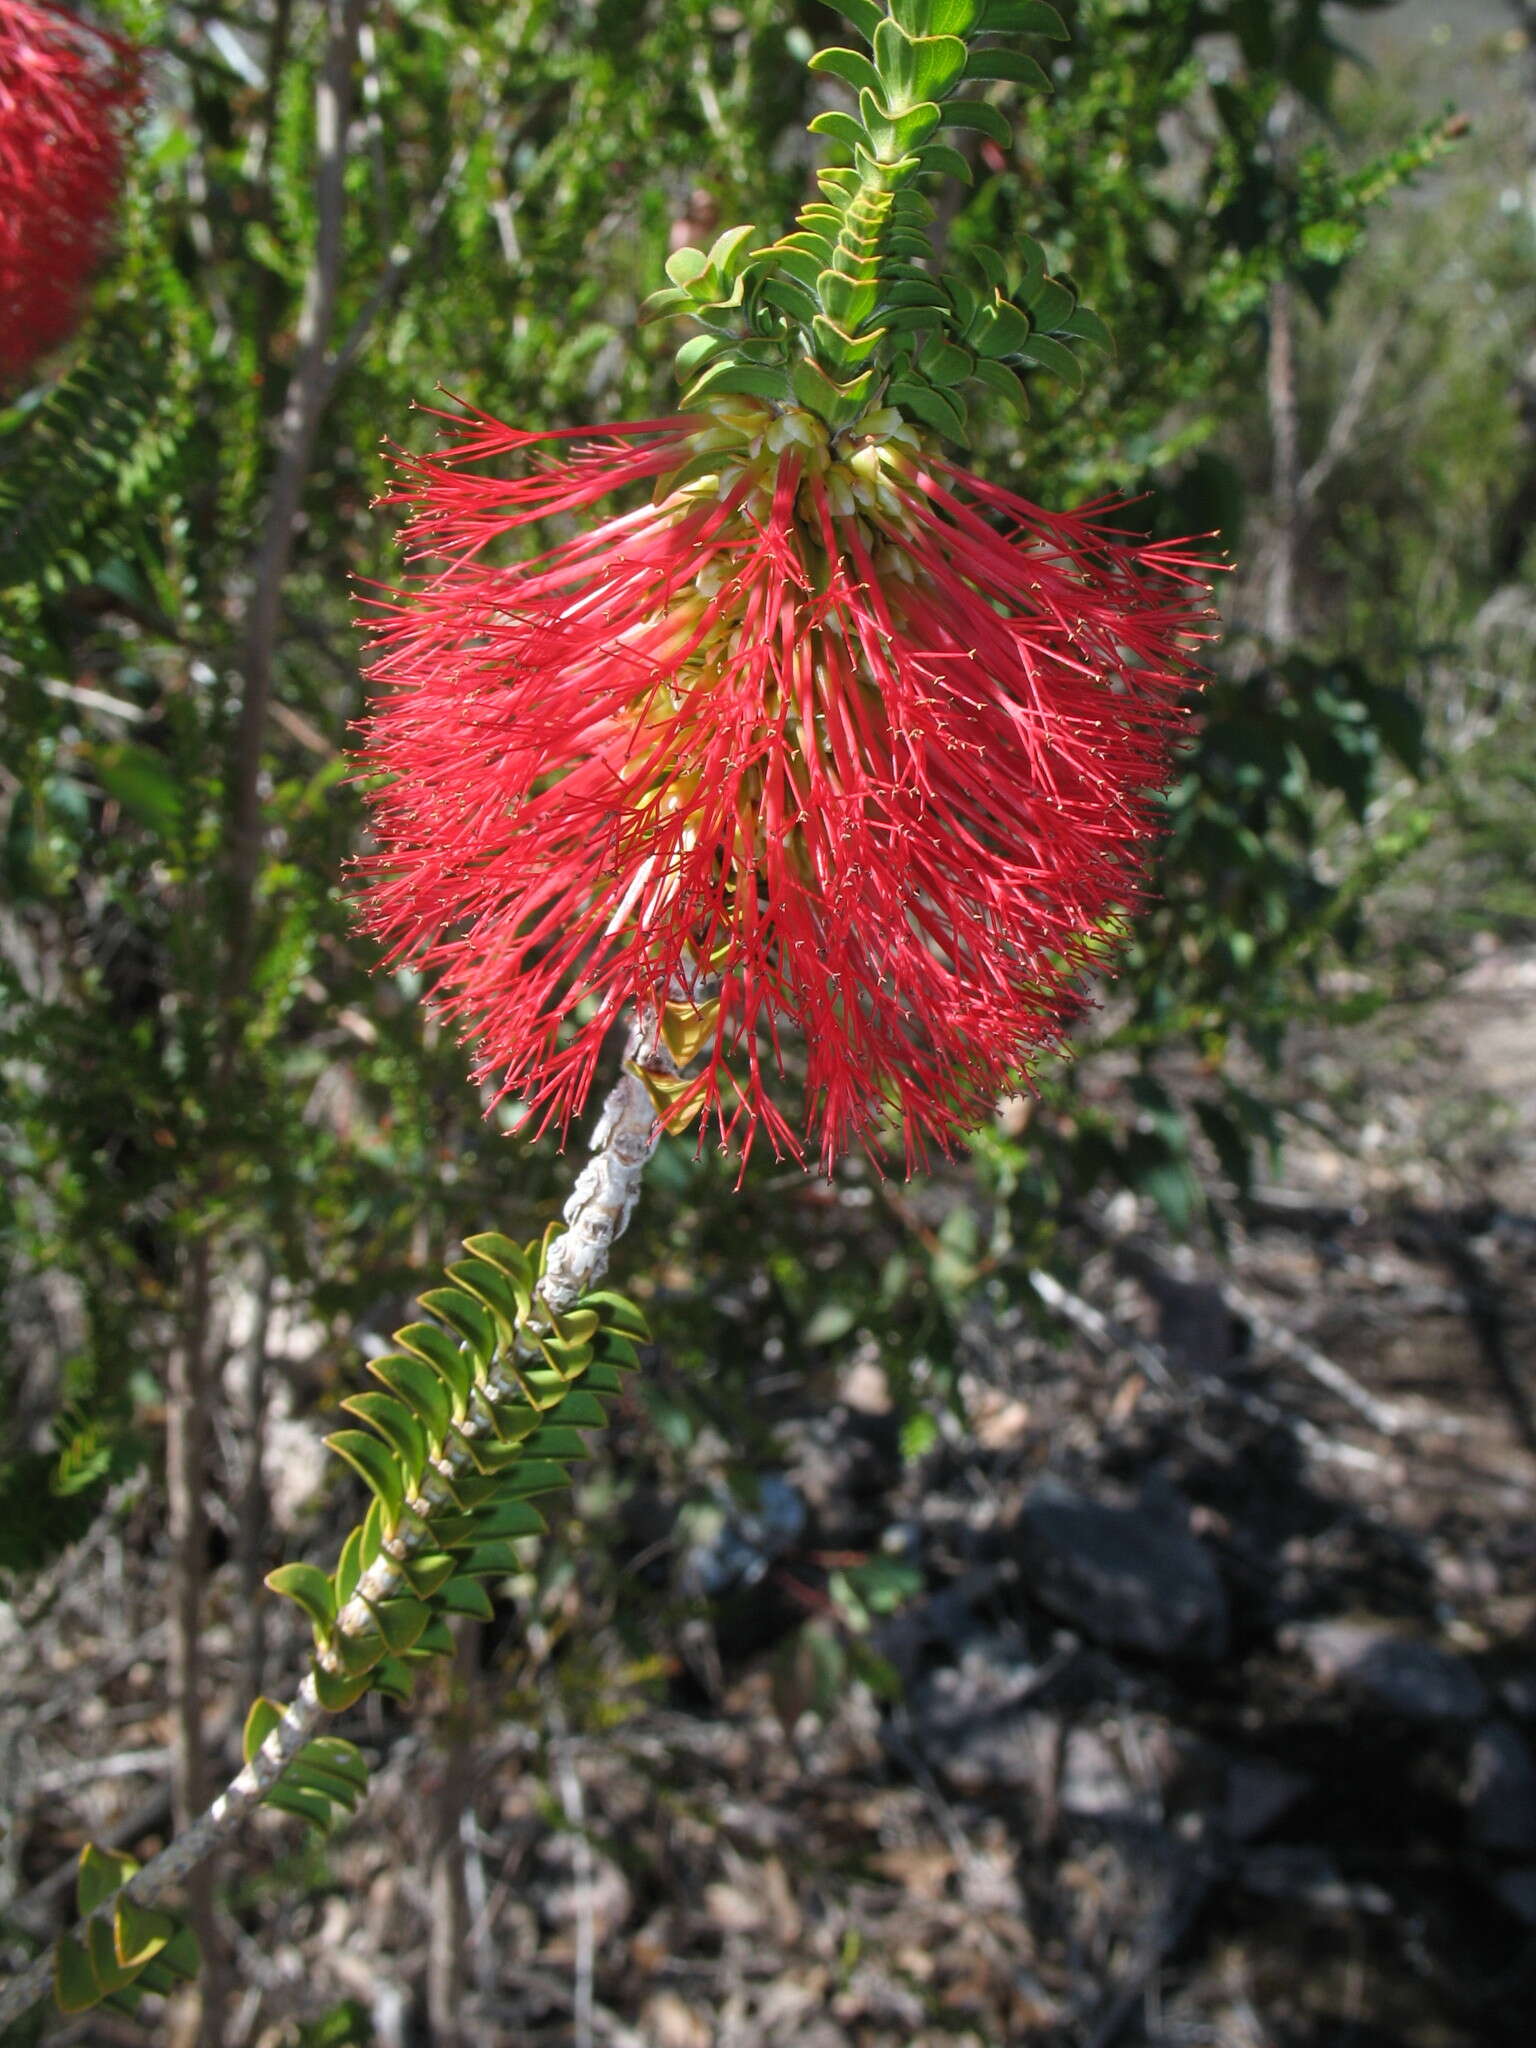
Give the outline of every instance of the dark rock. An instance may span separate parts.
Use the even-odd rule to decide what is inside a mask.
[[[1364,1694],[1389,1712],[1415,1722],[1466,1722],[1480,1719],[1489,1704],[1484,1686],[1464,1659],[1433,1644],[1401,1635],[1383,1622],[1330,1620],[1304,1625],[1295,1631],[1295,1640],[1321,1678]]]
[[[1226,1773],[1221,1819],[1225,1834],[1236,1843],[1255,1840],[1293,1807],[1311,1789],[1312,1781],[1305,1776],[1263,1759],[1235,1760]]]
[[[1527,1926],[1536,1927],[1536,1867],[1505,1871],[1494,1881],[1493,1890],[1505,1907]]]
[[[1027,1590],[1054,1612],[1102,1644],[1159,1657],[1215,1660],[1224,1654],[1228,1636],[1228,1605],[1213,1559],[1173,1511],[1107,1505],[1053,1484],[1039,1487],[1023,1508],[1016,1535]]]
[[[1330,1851],[1316,1844],[1275,1844],[1246,1851],[1238,1867],[1239,1880],[1245,1889],[1264,1897],[1300,1902],[1317,1911],[1386,1915],[1394,1911],[1390,1894],[1375,1884],[1347,1881]]]
[[[1536,1762],[1524,1738],[1508,1723],[1494,1722],[1480,1729],[1473,1739],[1464,1789],[1470,1838],[1482,1849],[1527,1855],[1536,1853]]]

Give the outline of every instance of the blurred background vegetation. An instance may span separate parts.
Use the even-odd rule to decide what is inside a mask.
[[[150,47],[150,92],[117,256],[83,332],[0,412],[0,1151],[1,1569],[21,1633],[44,1631],[116,1556],[135,1614],[171,1597],[170,1657],[194,1709],[178,1726],[178,1803],[197,1799],[250,1692],[282,1690],[297,1653],[257,1589],[263,1571],[346,1525],[311,1446],[368,1351],[469,1230],[538,1231],[573,1164],[485,1115],[411,973],[381,974],[349,923],[347,865],[363,841],[347,746],[363,702],[352,615],[397,569],[380,436],[427,447],[439,389],[510,420],[545,426],[655,415],[671,407],[670,335],[636,325],[669,246],[745,219],[776,228],[800,202],[814,158],[803,124],[841,89],[803,67],[840,24],[815,0],[407,0],[361,7],[340,183],[317,174],[316,102],[352,11],[340,0],[123,1],[96,9]],[[1117,338],[1080,393],[1036,379],[1031,422],[982,421],[976,464],[1053,507],[1116,489],[1161,533],[1219,530],[1237,562],[1196,739],[1171,792],[1154,899],[1062,1064],[929,1182],[883,1186],[856,1160],[830,1185],[758,1158],[749,1174],[667,1139],[617,1269],[658,1335],[635,1417],[585,1473],[572,1514],[510,1590],[519,1625],[467,1637],[446,1735],[444,1698],[368,1726],[372,1739],[432,1724],[451,1781],[469,1724],[597,1732],[651,1706],[716,1700],[733,1657],[771,1668],[781,1715],[829,1713],[849,1685],[890,1706],[902,1681],[871,1629],[933,1584],[936,1566],[892,1524],[818,1551],[810,1600],[765,1600],[728,1553],[805,1514],[784,1441],[860,1366],[877,1368],[902,1471],[945,1484],[971,1432],[968,1346],[1020,1320],[1049,1345],[1061,1328],[1034,1275],[1077,1292],[1108,1215],[1222,1256],[1300,1129],[1345,1145],[1355,1105],[1295,1082],[1294,1051],[1431,1002],[1481,956],[1534,941],[1531,549],[1536,521],[1536,52],[1518,0],[1060,0],[1071,42],[1038,45],[1057,87],[1021,120],[1016,161],[982,144],[971,190],[940,195],[935,247],[1037,234]],[[294,2000],[266,2035],[247,2009],[273,1993],[226,1929],[203,2039],[389,2039],[376,1998]],[[459,2020],[441,1975],[467,1923],[452,1872],[421,1906],[442,1928],[426,2040],[524,2039]],[[13,1898],[69,1854],[70,1822],[12,1836]],[[279,1870],[270,1897],[319,1896],[330,1881],[316,1862]],[[1082,2023],[1013,2021],[1019,2039],[1110,2040]],[[828,2040],[930,2039],[922,2023]],[[638,2040],[709,2042],[652,2019]],[[231,1891],[226,1919],[268,1910]]]

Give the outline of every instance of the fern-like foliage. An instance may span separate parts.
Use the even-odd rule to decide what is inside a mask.
[[[84,337],[75,364],[39,403],[0,414],[0,592],[32,584],[54,589],[90,573],[79,551],[85,538],[105,525],[116,526],[145,499],[177,441],[168,405],[172,375],[168,353],[143,319],[117,315]]]

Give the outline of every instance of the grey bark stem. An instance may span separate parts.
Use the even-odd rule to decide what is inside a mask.
[[[166,1476],[170,1570],[168,1676],[172,1729],[172,1822],[176,1830],[190,1826],[207,1799],[203,1725],[204,1664],[202,1630],[207,1568],[207,1520],[204,1496],[204,1474],[209,1431],[211,1250],[206,1234],[199,1234],[190,1249],[181,1340],[172,1350],[167,1377]],[[204,2048],[217,2048],[225,1969],[209,1888],[190,1903],[189,1921],[205,1961],[195,2013],[190,2016],[189,2034]]]
[[[260,770],[281,616],[282,590],[291,561],[297,516],[326,401],[334,385],[326,362],[342,271],[347,131],[365,0],[326,0],[328,35],[325,58],[316,89],[316,238],[297,331],[297,352],[276,434],[276,461],[246,621],[242,693],[234,747],[229,848],[228,986],[237,1003],[243,996],[249,964],[253,897],[261,844]]]
[[[593,1137],[594,1156],[580,1174],[564,1212],[569,1229],[552,1247],[539,1299],[547,1309],[559,1314],[602,1278],[612,1245],[632,1216],[645,1164],[659,1140],[656,1112],[639,1070],[671,1075],[677,1070],[653,1026],[637,1026],[631,1033],[626,1069],[606,1100]],[[130,1879],[120,1894],[145,1905],[163,1899],[225,1844],[328,1718],[311,1671],[264,1744],[211,1805]],[[344,1635],[366,1636],[376,1627],[370,1605],[408,1590],[401,1568],[421,1541],[404,1524],[364,1574],[336,1622]],[[0,2031],[48,1994],[52,1980],[51,1948],[0,1988]],[[408,1505],[427,1517],[452,1503],[449,1482],[478,1470],[464,1445],[447,1448]],[[461,1426],[461,1438],[473,1440],[494,1432],[490,1406],[477,1402]],[[491,1402],[518,1397],[516,1378],[498,1365],[489,1374],[486,1390]],[[318,1658],[327,1669],[341,1670],[334,1651]],[[108,1900],[91,1918],[110,1920],[113,1902]]]
[[[1272,447],[1271,499],[1274,529],[1272,558],[1266,604],[1266,634],[1273,645],[1283,648],[1293,643],[1296,633],[1296,592],[1303,515],[1299,417],[1295,360],[1294,289],[1289,279],[1281,277],[1271,287],[1269,297],[1269,339],[1267,365],[1267,388]]]

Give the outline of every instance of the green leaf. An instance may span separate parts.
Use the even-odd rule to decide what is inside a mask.
[[[535,1340],[539,1350],[547,1361],[558,1384],[551,1392],[556,1399],[568,1381],[579,1376],[591,1359],[592,1347],[587,1343],[576,1343],[535,1332]],[[534,1372],[519,1374],[525,1389],[540,1387],[543,1376]],[[551,1401],[547,1399],[537,1405],[551,1405]]]
[[[605,1426],[608,1420],[607,1410],[597,1396],[582,1388],[571,1391],[554,1413],[559,1423],[570,1429]]]
[[[100,2002],[103,1993],[85,1949],[73,1936],[66,1934],[59,1939],[54,1949],[54,1983],[55,1999],[60,2011],[67,2015],[87,2011]]]
[[[388,1529],[392,1530],[399,1518],[405,1495],[405,1485],[397,1460],[378,1439],[361,1431],[343,1430],[324,1438],[325,1444],[356,1470],[380,1502]]]
[[[349,1813],[355,1811],[363,1795],[362,1790],[348,1778],[329,1771],[323,1760],[311,1756],[312,1746],[307,1746],[285,1773],[284,1782],[290,1786],[325,1799],[330,1806],[339,1807]]]
[[[428,1290],[419,1297],[421,1304],[463,1338],[478,1366],[484,1368],[496,1351],[496,1334],[489,1315],[481,1305],[457,1287]]]
[[[980,11],[980,0],[891,0],[891,13],[903,28],[914,34],[965,36],[974,28]]]
[[[322,1794],[308,1790],[292,1782],[289,1776],[277,1782],[264,1796],[266,1804],[307,1822],[323,1833],[329,1831],[334,1819],[330,1801]]]
[[[1054,332],[1070,317],[1076,306],[1075,293],[1056,280],[1047,277],[1041,279],[1027,294],[1021,293],[1021,301],[1026,307],[1032,324],[1037,331]]]
[[[684,404],[693,405],[708,397],[730,394],[757,396],[777,402],[786,402],[790,395],[787,375],[784,371],[735,359],[712,367],[684,393]]]
[[[455,1647],[454,1637],[445,1616],[434,1614],[417,1642],[407,1654],[407,1662],[414,1664],[433,1657],[451,1655]]]
[[[926,143],[941,124],[940,109],[932,100],[916,103],[897,112],[886,112],[882,101],[875,93],[865,90],[859,96],[859,115],[870,136],[874,154],[898,176],[921,166],[914,162],[910,167],[902,160]]]
[[[625,1390],[619,1366],[609,1357],[592,1362],[583,1376],[584,1387],[592,1391],[613,1395],[620,1394]],[[610,1340],[610,1344],[618,1344],[626,1340]]]
[[[350,1676],[370,1672],[385,1653],[385,1645],[378,1630],[370,1608],[367,1627],[360,1630],[338,1631],[332,1640],[332,1647],[345,1673]]]
[[[647,296],[640,307],[640,318],[643,323],[675,315],[691,305],[690,294],[673,287],[663,287]]]
[[[497,1442],[510,1446],[521,1444],[539,1428],[543,1412],[521,1400],[499,1400],[493,1403],[482,1394],[480,1401],[490,1420]]]
[[[1113,352],[1114,340],[1111,332],[1100,316],[1078,304],[1066,320],[1057,324],[1054,329],[1055,333],[1082,339]]]
[[[1027,417],[1029,409],[1027,392],[1016,372],[1004,364],[993,360],[977,359],[972,370],[972,379],[981,383],[994,395],[1004,400],[1023,417]]]
[[[601,1326],[601,1313],[588,1303],[580,1303],[560,1314],[550,1313],[550,1322],[555,1335],[565,1344],[588,1344],[597,1334]]]
[[[884,338],[884,329],[874,328],[857,337],[819,313],[813,316],[811,328],[818,356],[830,371],[835,388],[840,388],[875,354]],[[851,405],[851,401],[844,399],[843,405]]]
[[[969,186],[975,178],[970,162],[961,152],[946,144],[930,141],[921,150],[922,167],[926,172],[954,179]]]
[[[1076,389],[1081,388],[1083,381],[1082,368],[1073,352],[1061,343],[1039,333],[1032,333],[1015,352],[1023,358],[1053,372]]]
[[[281,1722],[284,1710],[278,1703],[266,1697],[258,1696],[252,1703],[246,1718],[242,1735],[242,1754],[244,1763],[250,1763],[272,1732]]]
[[[88,1841],[81,1850],[77,1871],[76,1890],[77,1912],[82,1916],[90,1913],[112,1896],[137,1872],[140,1866],[133,1857],[124,1853],[104,1849]]]
[[[868,151],[871,147],[870,139],[860,122],[845,109],[829,109],[815,116],[808,124],[809,132],[827,135],[842,146],[856,153],[861,150]]]
[[[424,1427],[434,1444],[440,1444],[453,1417],[452,1395],[441,1377],[433,1368],[417,1358],[398,1354],[388,1355],[368,1361],[368,1369],[389,1391],[407,1404]]]
[[[456,1341],[435,1324],[414,1323],[394,1332],[394,1340],[405,1351],[419,1358],[435,1372],[449,1390],[453,1401],[453,1412],[460,1417],[464,1413],[474,1381],[473,1362]]]
[[[589,1292],[582,1296],[580,1306],[597,1311],[605,1328],[616,1331],[642,1342],[650,1342],[650,1330],[643,1314],[630,1299],[614,1291],[603,1289]]]
[[[431,1617],[431,1609],[422,1601],[405,1595],[368,1603],[377,1621],[386,1648],[391,1654],[400,1655],[415,1642]]]
[[[830,269],[822,272],[818,280],[818,291],[825,313],[842,328],[851,331],[855,330],[874,313],[880,296],[880,283],[874,278],[855,279]],[[682,1066],[688,1063],[673,1047],[674,1055]]]
[[[967,55],[965,42],[955,36],[911,36],[893,20],[886,19],[876,31],[873,48],[885,103],[892,115],[902,112],[918,103],[942,98],[965,70]]]
[[[533,1264],[527,1249],[501,1233],[492,1231],[472,1235],[464,1240],[465,1247],[472,1255],[498,1268],[531,1293],[534,1282]]]
[[[1004,80],[1025,84],[1040,90],[1051,91],[1053,87],[1051,79],[1038,62],[1024,53],[1008,49],[989,48],[970,52],[965,67],[966,79],[983,81]]]
[[[287,1599],[294,1599],[313,1623],[315,1642],[324,1642],[336,1617],[336,1588],[316,1565],[280,1565],[266,1574],[266,1585]]]
[[[678,376],[684,379],[693,376],[730,346],[728,341],[718,336],[706,333],[693,336],[683,342],[676,351],[675,362]]]
[[[872,42],[875,30],[883,16],[878,0],[829,0],[835,11],[843,15],[867,41]]]
[[[506,1444],[494,1437],[479,1435],[466,1435],[461,1438],[464,1457],[470,1460],[478,1473],[485,1475],[499,1486],[502,1476],[520,1461],[523,1454],[520,1444]]]
[[[1068,32],[1059,13],[1044,0],[987,0],[982,21],[982,30],[987,33],[1039,35],[1064,40],[1068,38]]]
[[[417,1483],[430,1455],[425,1432],[405,1403],[389,1393],[365,1390],[345,1397],[340,1405],[342,1409],[369,1424],[398,1455],[412,1484]]]
[[[416,1595],[423,1599],[430,1599],[456,1568],[453,1558],[444,1551],[417,1554],[402,1564],[401,1569]]]
[[[509,1541],[547,1533],[547,1524],[541,1512],[522,1499],[498,1499],[475,1514],[466,1538],[468,1547],[497,1540]],[[462,1560],[456,1568],[463,1570]],[[455,1548],[465,1547],[456,1543]]]
[[[757,231],[753,224],[734,226],[721,233],[708,251],[707,262],[711,268],[727,279],[744,263],[748,252],[746,246]]]
[[[1019,308],[1006,301],[1000,301],[992,306],[982,308],[967,330],[966,339],[982,357],[996,358],[1017,354],[1031,332],[1028,318]]]
[[[313,1760],[330,1774],[341,1778],[359,1792],[365,1791],[368,1783],[368,1766],[362,1754],[354,1744],[335,1736],[317,1736],[307,1745],[302,1753],[304,1760]]]
[[[965,416],[957,400],[948,392],[940,392],[930,385],[910,378],[894,378],[887,391],[888,402],[913,415],[950,439],[963,442],[966,432]]]
[[[522,1562],[510,1541],[490,1540],[471,1547],[461,1559],[460,1571],[463,1576],[478,1577],[492,1576],[499,1577],[515,1574],[522,1569]]]
[[[598,1348],[604,1363],[631,1371],[639,1368],[641,1361],[635,1344],[630,1338],[605,1329],[600,1339]],[[594,1377],[593,1368],[589,1368],[583,1382],[588,1390],[605,1391],[617,1391],[617,1387],[599,1387]]]
[[[873,386],[873,373],[869,371],[845,384],[835,383],[817,363],[808,358],[801,358],[794,363],[791,374],[794,393],[798,401],[833,427],[848,424],[859,415]]]
[[[400,1660],[386,1657],[376,1668],[372,1676],[372,1688],[383,1696],[405,1703],[411,1699],[414,1680],[410,1668]]]
[[[585,1440],[576,1428],[556,1424],[543,1427],[527,1440],[525,1450],[530,1457],[536,1459],[579,1459],[590,1455]],[[564,1418],[569,1403],[569,1398],[555,1413]]]
[[[878,93],[881,85],[880,75],[875,66],[868,58],[852,50],[836,46],[819,50],[809,60],[809,69],[814,72],[836,76],[853,87],[855,91],[867,89]]]
[[[85,1929],[86,1944],[93,1973],[102,1996],[122,1991],[134,1982],[137,1972],[134,1967],[124,1965],[117,1956],[112,1925],[106,1921],[97,1920],[89,1923]]]
[[[521,1287],[499,1268],[483,1260],[472,1259],[454,1262],[447,1269],[450,1278],[479,1302],[497,1319],[503,1339],[510,1337],[529,1312],[531,1301],[531,1290]]]
[[[125,1897],[119,1900],[114,1910],[112,1929],[113,1946],[118,1962],[135,1973],[154,1956],[166,1948],[176,1933],[177,1923],[172,1916]]]
[[[970,374],[975,360],[970,351],[942,339],[934,339],[924,346],[920,360],[921,373],[931,383],[942,388],[961,384]]]
[[[438,1594],[438,1604],[445,1612],[467,1616],[473,1619],[488,1621],[494,1618],[494,1606],[487,1592],[477,1579],[460,1576],[449,1581]]]
[[[569,1474],[561,1464],[546,1459],[525,1459],[505,1472],[501,1498],[525,1498],[536,1494],[565,1490],[569,1484]]]
[[[940,126],[976,129],[992,140],[1005,151],[1011,148],[1013,139],[1011,124],[998,108],[985,101],[951,99],[943,106]]]
[[[202,1958],[191,1928],[181,1921],[164,1948],[144,1966],[138,1981],[142,1989],[151,1990],[162,1996],[197,1975]]]
[[[664,267],[667,275],[674,286],[686,292],[703,276],[708,268],[708,260],[703,251],[690,246],[685,246],[674,251],[667,257]]]
[[[462,1510],[472,1510],[494,1495],[497,1485],[497,1478],[481,1476],[477,1471],[460,1470],[451,1481],[443,1481]],[[446,1547],[446,1539],[437,1533],[433,1539],[438,1545]],[[434,1519],[433,1530],[438,1530],[438,1519]],[[467,1456],[468,1448],[467,1442],[464,1449]]]
[[[366,1671],[359,1673],[335,1673],[316,1666],[313,1675],[316,1693],[321,1705],[330,1713],[341,1712],[352,1705],[370,1689],[370,1674]]]
[[[178,781],[161,755],[142,745],[126,742],[92,747],[88,752],[95,774],[103,789],[135,820],[164,839],[173,836],[181,822],[182,794]]]
[[[336,1606],[339,1611],[352,1596],[362,1572],[362,1528],[353,1528],[344,1541],[333,1578]]]

